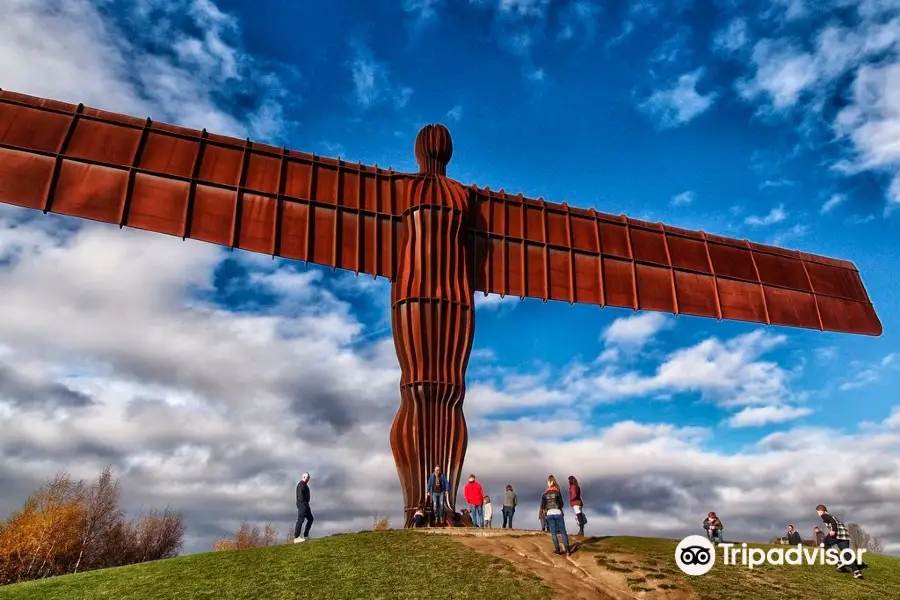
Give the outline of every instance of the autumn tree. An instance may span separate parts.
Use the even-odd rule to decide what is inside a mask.
[[[155,511],[129,522],[120,507],[120,486],[110,467],[105,467],[95,481],[89,484],[82,480],[75,480],[66,473],[60,473],[46,483],[28,498],[21,509],[0,524],[0,585],[56,575],[176,556],[181,551],[185,527],[181,515],[166,508],[163,512]]]

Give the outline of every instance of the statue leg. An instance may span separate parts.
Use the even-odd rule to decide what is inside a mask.
[[[404,527],[411,527],[413,514],[425,501],[427,479],[435,466],[440,465],[447,476],[451,489],[443,501],[451,507],[444,509],[445,517],[450,515],[455,505],[456,491],[459,482],[468,439],[466,425],[462,407],[462,394],[446,387],[432,384],[404,386],[401,390],[400,406],[391,429],[391,445],[400,480],[404,503]]]
[[[455,507],[456,495],[468,439],[463,409],[465,369],[473,342],[474,320],[471,307],[444,301],[409,299],[395,302],[392,313],[395,347],[401,368],[400,406],[391,429],[391,445],[400,480],[404,501],[404,526],[411,527],[413,512],[426,501],[426,481],[436,465],[441,465],[451,487],[445,498],[451,508]]]

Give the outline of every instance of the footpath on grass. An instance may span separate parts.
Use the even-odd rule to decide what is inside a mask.
[[[852,598],[856,600],[883,600],[900,597],[900,558],[867,554],[866,580],[858,580],[827,565],[764,565],[751,569],[740,565],[716,563],[706,575],[690,577],[680,570],[675,561],[676,540],[628,537],[569,537],[576,550],[571,556],[555,555],[548,534],[532,530],[458,529],[425,529],[426,533],[445,534],[469,548],[508,561],[519,570],[540,578],[551,590],[555,598],[578,600],[821,600],[825,598]],[[774,546],[750,543],[750,547],[768,550]]]

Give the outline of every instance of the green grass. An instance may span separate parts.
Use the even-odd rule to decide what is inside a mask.
[[[201,554],[0,587],[0,600],[237,600],[261,599],[272,600],[303,599],[329,600],[405,600],[442,598],[446,600],[485,599],[550,600],[550,591],[536,577],[519,572],[509,562],[474,552],[446,536],[426,535],[401,530],[337,535],[296,545],[283,545],[266,548]]]
[[[247,600],[259,598],[269,600],[307,599],[326,600],[407,600],[441,598],[445,600],[551,600],[552,591],[533,575],[523,573],[507,561],[473,551],[446,536],[404,531],[387,531],[337,535],[299,545],[284,545],[261,549],[209,553],[0,587],[0,600]],[[688,577],[674,563],[675,540],[627,537],[591,539],[579,549],[580,556],[592,556],[596,563],[622,577],[626,586],[652,600],[656,593],[674,589],[693,593],[697,600],[820,600],[824,599],[885,600],[900,598],[900,558],[881,556],[866,556],[865,580],[859,581],[828,566],[776,566],[755,568],[721,565],[719,554],[715,567],[705,576]]]
[[[743,566],[722,565],[720,553],[712,570],[704,576],[691,577],[684,574],[675,566],[674,555],[677,540],[628,537],[608,537],[585,545],[578,551],[593,553],[598,564],[614,572],[626,574],[628,586],[634,591],[681,589],[693,590],[699,600],[815,600],[843,598],[857,600],[884,600],[900,598],[900,558],[864,554],[864,561],[870,566],[863,571],[865,578],[857,581],[849,574],[836,572],[835,568],[827,565],[805,566],[766,566],[749,569]],[[763,544],[754,544],[750,546],[766,549],[777,547]]]

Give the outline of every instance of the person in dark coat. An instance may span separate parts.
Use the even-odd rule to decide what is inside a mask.
[[[577,479],[573,476],[568,476],[569,492],[569,499],[570,505],[573,509],[579,529],[576,535],[580,536],[584,536],[584,525],[588,522],[583,512],[583,501],[581,497],[581,489]]]
[[[787,527],[787,543],[790,545],[801,545],[802,541],[801,537],[799,533],[792,524]]]
[[[310,474],[304,472],[296,488],[296,503],[298,511],[298,518],[295,526],[294,537],[294,543],[299,543],[304,542],[309,535],[310,529],[313,523],[314,519],[313,515],[310,509],[310,492],[308,484],[310,480]],[[305,531],[300,535],[305,520]]]

